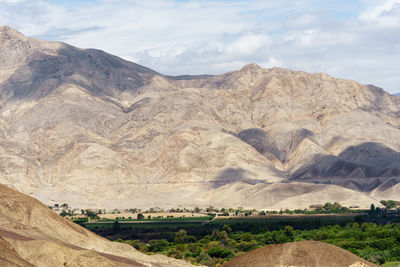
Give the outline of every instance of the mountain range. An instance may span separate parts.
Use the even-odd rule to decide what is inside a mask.
[[[27,37],[8,26],[0,28],[0,182],[49,204],[64,203],[77,207],[109,208],[198,206],[241,207],[262,209],[307,208],[311,205],[337,201],[346,206],[368,207],[382,199],[400,200],[400,98],[372,85],[365,85],[349,80],[338,79],[322,73],[309,73],[278,68],[265,69],[255,64],[246,65],[241,69],[220,75],[178,76],[166,76],[150,69],[95,49],[80,49],[64,43],[43,41]]]

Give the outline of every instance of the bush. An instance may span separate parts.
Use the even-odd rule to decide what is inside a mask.
[[[179,244],[169,250],[167,254],[167,256],[179,259],[183,259],[184,255],[185,247],[183,244]]]
[[[256,248],[257,248],[258,244],[255,240],[253,240],[249,242],[245,241],[243,241],[239,243],[237,243],[235,247],[239,250],[242,251],[247,252]]]
[[[59,214],[59,215],[63,217],[64,217],[69,214],[64,210]]]
[[[169,246],[169,242],[165,239],[162,239],[158,240],[151,240],[149,241],[149,245],[148,250],[151,252],[161,252],[165,251],[168,247]]]
[[[218,246],[217,246],[208,250],[207,253],[210,257],[223,258],[229,258],[233,256],[234,254],[232,250],[222,248]]]
[[[200,255],[202,251],[201,247],[197,244],[196,243],[192,243],[187,245],[187,249],[190,253],[192,256],[196,257]]]

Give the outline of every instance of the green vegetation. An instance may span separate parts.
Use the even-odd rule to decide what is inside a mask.
[[[67,216],[68,214],[64,209],[59,215],[63,217]]]
[[[136,217],[140,219],[134,219],[131,217],[126,218],[124,217],[116,217],[116,219],[112,219],[100,218],[97,220],[90,222],[93,223],[100,222],[98,223],[107,222],[112,222],[116,221],[125,222],[155,222],[162,221],[160,222],[177,221],[201,221],[201,222],[209,220],[213,218],[212,216],[194,217],[154,217],[148,216],[146,217],[142,214],[138,214]]]
[[[400,266],[400,261],[395,261],[393,262],[387,262],[381,265],[383,267],[396,267]]]
[[[84,211],[86,213],[84,213],[88,218],[92,220],[96,220],[100,219],[100,218],[97,213],[91,210],[88,210],[88,209]]]
[[[382,200],[380,201],[382,205],[383,205],[387,208],[390,209],[394,209],[399,207],[399,202],[392,200]]]
[[[121,217],[114,221],[80,222],[89,229],[109,239],[129,244],[142,252],[150,254],[159,253],[175,258],[188,260],[196,264],[201,264],[209,266],[216,266],[242,253],[270,244],[276,244],[294,241],[307,240],[316,240],[334,244],[377,264],[392,263],[400,260],[400,210],[375,208],[372,204],[370,210],[348,210],[335,203],[327,203],[313,208],[317,214],[309,213],[311,211],[294,211],[286,210],[279,212],[258,212],[254,210],[232,209],[227,210],[223,209],[217,211],[214,207],[207,208],[210,217],[156,218],[137,220]],[[225,213],[237,213],[243,216],[233,217],[224,217]],[[211,221],[214,215],[218,213],[218,217]],[[384,202],[390,207],[392,202]]]
[[[266,230],[256,234],[241,231],[229,232],[230,225],[223,225],[220,229],[215,229],[209,234],[196,238],[195,236],[189,235],[187,231],[182,229],[175,233],[174,237],[169,239],[153,239],[146,242],[138,240],[126,240],[118,239],[117,242],[124,242],[131,245],[137,249],[148,254],[161,253],[171,257],[188,260],[193,263],[202,264],[209,266],[213,266],[227,261],[236,255],[270,244],[276,244],[294,241],[305,240],[315,240],[322,241],[333,244],[348,250],[353,253],[367,260],[381,265],[387,261],[400,261],[400,224],[378,225],[374,223],[364,223],[360,224],[353,222],[342,227],[338,225],[323,226],[316,229],[306,230],[297,230],[290,226],[286,226],[279,230],[272,231]]]

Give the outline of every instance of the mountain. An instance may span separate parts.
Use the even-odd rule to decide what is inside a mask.
[[[371,191],[381,185],[383,181],[387,180],[392,177],[400,177],[400,153],[397,152],[381,144],[373,143],[363,143],[363,144],[349,147],[337,156],[330,155],[326,155],[318,158],[314,161],[296,170],[292,175],[291,179],[299,181],[308,179],[322,181],[340,185],[361,191]]]
[[[400,200],[396,163],[391,162],[388,153],[400,152],[400,99],[375,86],[334,78],[322,73],[309,73],[278,68],[265,69],[251,63],[239,70],[220,75],[180,76],[166,76],[139,65],[94,49],[79,49],[63,43],[42,41],[26,37],[10,27],[2,27],[0,34],[0,182],[49,204],[66,202],[71,206],[109,208],[200,206],[236,206],[260,208],[306,208],[310,205],[332,201],[367,207],[387,196]],[[373,159],[364,158],[364,149],[348,149],[369,146],[378,156],[383,152],[385,167],[368,165]],[[372,185],[353,186],[356,180],[366,176]]]
[[[397,93],[393,95],[400,96],[400,93]]]
[[[56,214],[46,206],[34,199],[4,186],[0,184],[0,266],[7,266],[151,266],[155,267],[168,266],[193,266],[188,263],[161,255],[149,256],[142,254],[129,245],[109,241],[76,224],[69,221]]]
[[[250,267],[257,266],[262,267],[299,266],[317,267],[321,266],[340,267],[375,267],[378,266],[365,260],[343,249],[327,243],[316,241],[299,241],[282,244],[275,244],[266,246],[241,255],[222,265],[224,267]]]

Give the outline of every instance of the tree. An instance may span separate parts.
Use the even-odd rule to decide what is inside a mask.
[[[112,227],[114,233],[118,233],[120,231],[121,227],[119,222],[118,221],[114,221],[113,225],[113,229]]]
[[[228,233],[229,233],[233,230],[232,229],[229,225],[225,224],[223,227],[223,231],[224,230]]]
[[[247,252],[248,251],[252,250],[256,248],[258,244],[257,241],[253,240],[251,241],[242,241],[236,244],[235,248],[241,251]]]
[[[184,249],[182,250],[181,246],[177,246],[179,245],[176,246],[172,248],[168,251],[167,256],[179,259],[182,259],[184,256],[183,251],[184,253]]]
[[[293,230],[294,230],[292,226],[286,225],[284,228],[285,235],[291,239],[295,238],[294,237],[294,233]]]
[[[381,203],[382,204],[387,208],[390,209],[392,209],[397,207],[397,203],[395,201],[391,200],[382,200]]]
[[[165,239],[162,239],[158,240],[150,240],[149,242],[149,246],[148,248],[150,252],[161,252],[165,251],[168,247],[169,246],[169,242]]]
[[[222,248],[218,246],[211,248],[207,251],[207,252],[210,257],[223,258],[229,258],[233,256],[235,254],[232,251],[232,250]]]
[[[64,216],[68,215],[66,211],[64,209],[59,215],[63,217],[66,217]]]
[[[219,231],[218,229],[214,229],[212,232],[212,236],[214,240],[225,240],[229,237],[228,236],[226,231]]]
[[[145,218],[143,214],[141,213],[140,212],[137,216],[138,221],[139,220],[143,220]]]
[[[183,229],[181,229],[175,234],[174,241],[175,243],[179,243],[181,244],[185,243],[188,239],[187,231]]]
[[[191,243],[187,245],[188,252],[189,251],[192,255],[192,256],[196,257],[200,255],[202,251],[201,247],[197,244],[195,243]]]
[[[92,220],[99,219],[99,216],[94,212],[90,210],[85,210],[85,212],[86,216]]]

